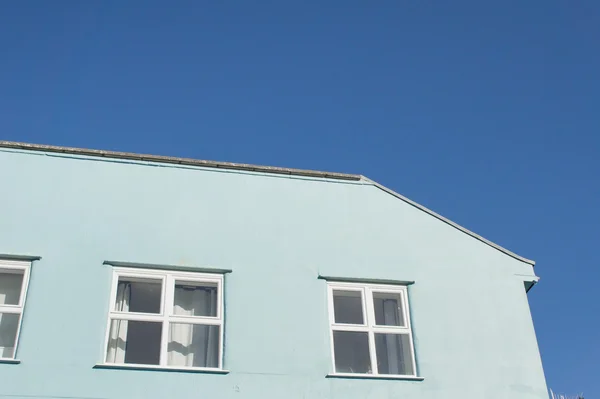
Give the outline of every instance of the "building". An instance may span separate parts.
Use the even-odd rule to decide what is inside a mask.
[[[541,399],[548,395],[526,292],[536,281],[534,264],[376,183],[361,176],[15,143],[0,141],[0,395],[4,398],[68,398],[103,399],[132,398],[298,398]]]

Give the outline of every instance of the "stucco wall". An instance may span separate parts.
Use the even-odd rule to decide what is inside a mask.
[[[118,398],[331,398],[529,399],[547,398],[545,381],[521,275],[533,275],[533,268],[492,248],[367,183],[332,181],[107,160],[8,150],[0,150],[0,253],[40,255],[43,259],[34,263],[17,356],[23,363],[16,365],[0,364],[0,397]],[[111,268],[102,264],[104,259],[157,264],[175,264],[232,269],[225,279],[226,322],[224,366],[231,374],[221,375],[172,372],[92,369],[103,357]],[[316,278],[320,274],[329,276],[415,280],[409,290],[418,368],[423,381],[325,379],[331,368],[325,282]]]

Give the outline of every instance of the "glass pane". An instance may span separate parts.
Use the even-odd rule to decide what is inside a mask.
[[[414,375],[412,353],[409,334],[375,334],[375,338],[377,361],[379,374]]]
[[[206,367],[219,368],[220,326],[214,325],[171,323],[169,331],[168,356],[168,365],[184,367]]]
[[[403,310],[402,305],[402,301],[400,293],[392,293],[374,292],[373,297],[376,323],[377,325],[398,326],[405,326]]]
[[[0,313],[0,358],[13,358],[14,354],[14,349],[19,322],[20,314],[4,313]]]
[[[24,275],[22,271],[10,272],[4,271],[0,271],[0,305],[18,305],[20,297],[21,291]]]
[[[336,372],[343,373],[364,373],[368,374],[372,373],[368,339],[368,333],[362,332],[333,331],[335,364]]]
[[[144,364],[157,365],[160,363],[160,347],[162,328],[162,322],[153,322],[122,320],[112,320],[106,361],[110,363]]]
[[[156,314],[161,313],[161,306],[162,284],[162,280],[152,280],[125,278],[121,277],[118,282],[117,293],[115,303],[115,311],[129,312],[152,313]]]
[[[216,283],[201,283],[176,281],[175,285],[173,313],[176,315],[195,316],[200,316],[217,317],[218,288]]]
[[[334,319],[335,323],[354,324],[364,324],[363,317],[362,295],[360,291],[349,291],[333,290],[334,314]]]

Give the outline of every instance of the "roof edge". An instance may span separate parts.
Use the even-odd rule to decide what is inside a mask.
[[[43,152],[47,152],[68,154],[107,158],[124,159],[171,164],[203,167],[210,168],[268,173],[282,175],[289,175],[318,178],[335,179],[349,181],[360,181],[361,175],[289,168],[255,165],[239,163],[222,162],[205,160],[199,160],[188,158],[184,158],[112,151],[85,149],[81,148],[34,144],[8,141],[0,141],[0,148],[7,148]]]
[[[0,140],[0,148],[5,148],[43,152],[59,153],[103,158],[124,159],[180,165],[194,166],[219,169],[237,170],[284,175],[288,175],[350,181],[363,181],[374,186],[391,195],[463,232],[495,249],[523,262],[535,266],[535,261],[523,257],[490,241],[425,207],[382,185],[362,175],[278,167],[274,167],[239,163],[223,162],[174,157],[101,150],[84,149],[82,148],[35,144]]]
[[[431,210],[426,207],[419,204],[388,188],[362,175],[362,180],[401,200],[418,209],[432,216],[457,229],[480,241],[497,250],[513,258],[535,267],[535,261],[521,256],[503,247],[488,240],[480,235],[469,230]]]

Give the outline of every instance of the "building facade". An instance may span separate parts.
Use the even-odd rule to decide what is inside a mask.
[[[548,396],[526,292],[537,280],[532,262],[508,251],[364,177],[359,176],[0,142],[0,395],[4,398],[71,398],[92,399],[198,397],[260,399],[299,398],[540,399]]]

